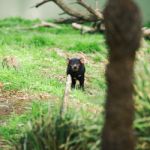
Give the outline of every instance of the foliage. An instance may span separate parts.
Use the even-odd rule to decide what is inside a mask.
[[[150,83],[149,78],[150,74],[149,63],[147,63],[149,60],[149,52],[150,48],[149,45],[146,49],[142,49],[138,56],[139,61],[137,62],[136,69],[136,79],[135,90],[135,94],[136,104],[135,102],[136,116],[135,114],[136,119],[134,125],[138,142],[138,148],[136,149],[149,149],[150,147],[150,136],[149,138],[150,132],[150,125],[149,123],[150,119],[149,115],[150,111]]]
[[[49,94],[51,98],[39,100],[35,97],[32,102],[25,105],[26,111],[22,114],[17,114],[13,113],[8,116],[1,116],[0,121],[5,123],[0,126],[0,136],[7,140],[11,140],[13,144],[18,142],[21,136],[22,138],[21,144],[28,136],[28,141],[35,140],[40,143],[36,145],[40,149],[44,142],[49,143],[44,138],[40,144],[41,139],[46,136],[53,144],[56,137],[59,143],[57,146],[63,149],[69,147],[73,149],[73,145],[79,146],[79,148],[86,148],[92,150],[98,149],[100,142],[100,133],[103,123],[103,108],[105,96],[106,85],[104,75],[104,67],[107,62],[106,58],[107,53],[103,35],[94,34],[92,35],[87,34],[82,36],[78,31],[74,30],[68,25],[62,25],[61,29],[47,28],[28,29],[38,22],[39,24],[39,20],[26,20],[19,18],[7,18],[9,19],[0,20],[0,61],[4,57],[9,55],[17,57],[21,64],[20,70],[16,71],[12,69],[4,69],[0,65],[0,82],[4,83],[3,90],[7,91],[14,90],[18,90],[28,92],[35,94],[40,94],[44,92]],[[150,103],[150,85],[149,78],[150,72],[149,67],[150,45],[149,41],[145,41],[146,45],[144,44],[143,48],[137,53],[138,57],[135,70],[135,106],[136,110],[134,127],[138,142],[137,149],[149,149],[150,145],[149,133],[150,129],[149,119]],[[65,84],[65,79],[66,61],[64,57],[62,57],[53,49],[58,48],[65,53],[72,55],[75,55],[83,51],[88,60],[86,67],[86,86],[85,93],[77,89],[71,92],[71,98],[69,110],[65,117],[60,120],[57,125],[59,108]],[[63,133],[66,138],[62,140]]]
[[[54,50],[57,48],[70,55],[78,54],[79,50],[74,49],[70,49],[70,47],[77,47],[78,43],[85,46],[84,49],[81,45],[80,47],[89,59],[89,63],[86,64],[87,77],[86,82],[86,91],[74,90],[71,94],[71,99],[73,103],[70,114],[75,109],[74,104],[76,105],[76,110],[77,108],[79,113],[83,117],[80,119],[87,118],[94,111],[98,109],[103,103],[104,96],[105,90],[105,82],[104,75],[103,71],[98,70],[100,64],[95,65],[95,52],[97,54],[96,61],[105,61],[105,59],[101,60],[101,55],[98,47],[97,52],[94,49],[90,51],[90,43],[88,46],[89,41],[94,41],[93,47],[97,47],[98,44],[101,43],[101,47],[104,58],[106,54],[104,41],[103,36],[95,35],[87,35],[83,36],[79,34],[79,31],[74,30],[68,25],[62,25],[61,29],[45,28],[29,29],[34,25],[40,21],[35,19],[34,21],[21,19],[22,18],[7,18],[9,19],[0,20],[0,38],[0,63],[5,56],[15,56],[20,63],[20,67],[17,72],[12,68],[8,69],[4,68],[0,65],[0,82],[4,85],[2,91],[22,91],[29,94],[33,95],[33,99],[29,102],[23,106],[23,110],[27,110],[22,114],[17,114],[14,112],[7,116],[0,115],[1,124],[0,129],[0,136],[7,140],[11,140],[15,144],[26,130],[26,124],[33,119],[37,119],[41,115],[47,114],[48,108],[55,114],[57,111],[62,97],[65,84],[66,58],[61,56]],[[24,100],[18,100],[15,94],[17,106],[22,107],[18,104]],[[41,94],[45,93],[49,95],[49,97],[45,99]],[[100,86],[104,89],[99,93]],[[42,96],[41,100],[36,98]],[[101,78],[99,80],[98,78],[100,74]],[[95,66],[93,69],[93,63]],[[103,101],[99,101],[100,98]]]
[[[57,116],[50,118],[50,116],[45,117],[47,118],[42,118],[37,121],[34,125],[30,123],[30,131],[26,133],[25,137],[20,140],[21,146],[19,149],[24,149],[23,146],[29,149],[43,150],[46,149],[51,150],[51,149],[55,150],[62,149],[68,149],[77,150],[75,149],[82,150],[98,150],[100,145],[100,137],[99,139],[100,133],[100,128],[99,124],[101,124],[101,122],[96,119],[91,118],[92,120],[92,125],[89,118],[88,122],[86,119],[86,123],[85,125],[85,120],[77,120],[70,116],[66,115],[65,117],[61,118]]]

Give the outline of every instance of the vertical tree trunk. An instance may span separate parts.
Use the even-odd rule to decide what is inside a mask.
[[[107,93],[105,109],[106,109],[105,121],[102,134],[102,150],[134,150],[135,145],[133,131],[132,127],[134,116],[134,107],[133,94],[134,90],[133,85],[133,74],[136,51],[139,48],[141,35],[141,19],[139,11],[135,3],[131,0],[109,0],[104,11],[104,16],[106,31],[106,37],[107,43],[109,47],[109,63],[106,70],[106,78],[108,87],[107,88]]]

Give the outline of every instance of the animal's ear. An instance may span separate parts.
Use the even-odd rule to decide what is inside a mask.
[[[67,58],[67,62],[69,65],[70,59],[70,58]]]
[[[80,61],[83,65],[85,62],[84,58],[82,57],[81,56]]]

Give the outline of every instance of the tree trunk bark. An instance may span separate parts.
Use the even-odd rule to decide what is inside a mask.
[[[109,63],[106,70],[107,92],[105,109],[106,111],[105,117],[105,121],[102,133],[102,150],[134,150],[135,146],[134,133],[132,125],[133,125],[134,113],[134,107],[133,94],[134,90],[133,85],[134,73],[134,63],[136,54],[136,50],[139,48],[141,36],[141,19],[139,11],[137,7],[132,0],[109,0],[104,11],[104,21],[106,29],[106,39],[109,46]]]

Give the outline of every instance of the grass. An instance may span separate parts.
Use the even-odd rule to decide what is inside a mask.
[[[49,116],[44,125],[43,134],[47,131],[48,125],[52,125],[50,132],[54,129],[58,130],[55,125],[64,90],[65,84],[66,59],[58,54],[55,48],[61,49],[65,53],[69,54],[69,56],[77,55],[82,51],[86,57],[88,61],[86,65],[86,75],[85,92],[75,89],[71,94],[67,116],[62,122],[62,125],[65,129],[68,124],[65,122],[69,117],[69,123],[74,126],[76,124],[84,131],[77,136],[82,144],[87,145],[87,149],[96,150],[100,144],[100,130],[103,124],[103,108],[105,97],[106,84],[104,76],[105,66],[107,62],[107,47],[105,44],[105,40],[103,35],[96,34],[92,35],[87,34],[81,35],[79,31],[73,29],[68,25],[61,25],[61,29],[47,28],[43,28],[31,29],[32,26],[40,22],[39,20],[27,20],[19,18],[9,18],[0,20],[0,60],[2,61],[3,57],[10,55],[12,56],[16,56],[21,65],[18,71],[11,69],[3,69],[0,64],[0,83],[4,84],[3,91],[22,91],[43,97],[39,99],[35,98],[38,96],[33,97],[31,101],[24,105],[25,111],[22,113],[17,114],[13,111],[8,115],[2,115],[0,119],[2,123],[0,127],[0,138],[13,141],[15,144],[26,131],[29,135],[37,136],[34,132],[35,130],[40,129],[41,122],[41,118]],[[150,87],[149,76],[150,72],[149,67],[150,45],[149,41],[145,41],[146,45],[139,51],[135,70],[136,79],[135,86],[136,92],[135,96],[136,104],[136,118],[134,126],[139,139],[138,149],[149,147],[149,133],[150,127],[148,123],[149,121],[149,101],[149,91]],[[97,143],[96,147],[93,147],[93,139],[91,142],[91,135]],[[46,99],[43,93],[50,95]],[[73,134],[70,130],[66,133]],[[60,142],[62,146],[65,146],[63,142]],[[27,131],[31,130],[31,132],[27,132]],[[41,131],[39,135],[43,133]],[[99,134],[95,134],[96,131]],[[35,127],[33,122],[35,122]]]
[[[95,36],[87,35],[80,35],[78,31],[74,30],[68,25],[62,25],[61,29],[45,28],[32,29],[27,29],[40,21],[38,20],[32,21],[19,18],[9,18],[0,21],[0,31],[1,35],[0,42],[0,54],[1,62],[3,57],[8,56],[16,56],[19,61],[21,65],[17,72],[13,69],[4,69],[0,65],[0,82],[4,83],[3,89],[8,91],[12,90],[16,90],[28,92],[37,94],[45,92],[59,99],[58,105],[53,108],[58,107],[63,94],[65,83],[66,58],[59,56],[56,52],[51,49],[55,48],[59,48],[63,50],[71,55],[78,52],[84,52],[87,56],[94,55],[90,58],[93,64],[95,63],[94,59],[100,59],[95,57],[94,52],[100,55],[99,51],[103,53],[103,57],[107,53],[103,37],[102,35],[93,35]],[[87,84],[87,92],[83,92],[76,90],[72,92],[71,98],[75,103],[76,101],[82,104],[87,103],[92,106],[96,107],[104,102],[98,100],[100,99],[104,99],[105,81],[103,76],[103,72],[97,71],[98,64],[94,69],[91,63],[87,63],[87,75],[91,76],[90,80]],[[31,118],[35,118],[40,109],[35,104],[39,104],[42,109],[46,102],[39,102],[38,100],[34,100],[34,103],[29,105],[25,113],[18,115],[13,113],[9,116],[2,116],[1,119],[7,122],[4,126],[0,126],[0,135],[4,138],[9,140],[13,137],[19,137],[24,130],[24,126],[19,127],[18,129],[18,125],[27,123]],[[83,116],[89,116],[82,109],[81,112]],[[99,92],[100,86],[103,85],[103,91]],[[102,76],[103,78],[97,79],[98,76]],[[55,99],[50,99],[51,102],[55,101]],[[91,86],[94,89],[90,89]],[[88,93],[89,90],[92,93]],[[91,71],[92,68],[93,74]]]

